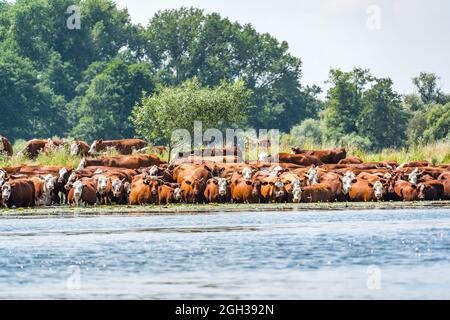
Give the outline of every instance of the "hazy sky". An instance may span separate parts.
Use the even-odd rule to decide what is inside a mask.
[[[356,66],[371,69],[372,73],[379,77],[386,76],[393,78],[397,90],[401,93],[407,93],[413,90],[411,79],[422,71],[434,72],[440,76],[444,90],[450,93],[450,1],[445,0],[260,0],[115,0],[119,7],[127,7],[134,23],[147,24],[151,17],[159,10],[191,6],[202,8],[209,12],[218,12],[234,21],[252,24],[258,32],[267,32],[289,43],[291,53],[303,60],[303,74],[302,83],[324,85],[330,67],[337,67],[347,71]]]

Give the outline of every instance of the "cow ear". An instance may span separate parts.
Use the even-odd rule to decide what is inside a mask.
[[[99,139],[101,140],[97,140],[97,143],[102,143],[103,141],[103,139]]]

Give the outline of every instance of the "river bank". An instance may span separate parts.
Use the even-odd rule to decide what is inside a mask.
[[[282,204],[278,203],[270,204],[208,204],[190,205],[182,204],[138,206],[122,206],[118,205],[110,206],[77,207],[59,206],[36,208],[0,209],[0,218],[35,218],[85,216],[89,217],[94,216],[135,216],[158,215],[183,214],[196,214],[232,212],[262,212],[277,211],[290,212],[340,210],[389,210],[450,208],[450,201],[427,201],[425,202],[370,202],[366,203],[348,202],[320,203],[288,203]]]

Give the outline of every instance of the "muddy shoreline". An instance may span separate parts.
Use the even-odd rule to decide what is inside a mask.
[[[38,208],[0,209],[0,219],[5,218],[38,218],[61,217],[86,217],[109,216],[137,216],[160,215],[187,214],[205,214],[224,213],[247,212],[258,212],[279,211],[290,212],[336,210],[383,210],[422,209],[437,209],[446,208],[450,209],[450,201],[428,201],[424,202],[386,202],[352,203],[339,202],[331,203],[302,203],[296,204],[292,203],[280,204],[219,204],[197,205],[178,204],[159,206],[160,205],[138,206],[98,206],[83,208],[79,208],[64,206],[59,206]]]

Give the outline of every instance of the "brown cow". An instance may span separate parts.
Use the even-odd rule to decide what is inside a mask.
[[[70,154],[73,156],[78,156],[87,157],[89,154],[90,146],[85,142],[80,140],[76,140],[71,143],[69,148],[70,150]]]
[[[19,179],[10,181],[4,183],[1,188],[2,194],[2,200],[3,206],[8,208],[25,207],[30,207],[34,206],[35,202],[35,191],[33,181],[26,179]]]
[[[138,179],[134,181],[133,181],[129,198],[129,203],[132,205],[142,205],[150,203],[152,198],[151,195],[150,188],[148,182],[143,179]]]
[[[416,185],[404,180],[396,180],[394,186],[394,192],[396,196],[397,196],[399,200],[408,201],[417,201],[418,199],[418,189]]]
[[[422,167],[426,167],[430,166],[430,163],[428,161],[424,160],[419,160],[421,161],[414,161],[406,163],[404,163],[397,167],[397,169],[410,168]]]
[[[207,202],[212,203],[225,203],[230,201],[231,197],[231,189],[229,185],[230,181],[225,178],[212,178],[207,181],[205,192],[204,191],[204,196]]]
[[[239,203],[256,203],[260,202],[261,190],[261,181],[256,181],[240,179],[231,184],[231,194],[232,202]]]
[[[280,163],[290,163],[303,166],[308,166],[313,165],[318,166],[323,165],[323,162],[316,157],[311,155],[295,154],[280,153],[278,156],[278,159]]]
[[[320,183],[312,186],[307,186],[303,188],[301,194],[301,198],[302,202],[310,203],[321,202],[332,202],[334,199],[334,194],[331,188],[328,184]]]
[[[334,200],[340,200],[342,197],[342,187],[343,185],[341,176],[335,173],[331,172],[326,172],[320,176],[320,182],[321,184],[325,184],[329,186],[333,194]]]
[[[338,164],[362,164],[363,162],[363,160],[361,158],[354,156],[350,157],[348,157],[339,161]]]
[[[140,150],[144,148],[148,147],[148,143],[143,140],[137,139],[110,140],[105,140],[99,139],[101,140],[95,140],[92,144],[89,150],[89,154],[94,155],[107,149],[108,148],[113,148],[123,155],[131,155],[133,152],[133,150]]]
[[[202,203],[203,201],[205,186],[205,181],[203,177],[199,179],[193,175],[183,177],[182,181],[180,185],[180,188],[183,194],[183,199],[185,203]]]
[[[304,150],[300,148],[292,148],[292,150],[294,154],[298,154],[310,156],[313,156],[319,159],[322,163],[327,164],[337,164],[342,160],[346,158],[346,152],[345,148],[339,148],[328,150]]]
[[[94,205],[97,203],[96,186],[96,181],[91,178],[83,178],[74,182],[73,186],[70,190],[68,194],[68,201],[69,205],[73,205],[77,206],[77,207],[81,205],[85,206],[90,205]]]
[[[112,196],[112,182],[110,178],[106,175],[102,174],[94,177],[97,181],[96,196],[97,194],[97,203],[101,204],[102,205],[108,205]]]
[[[64,148],[66,145],[66,143],[60,140],[56,140],[48,139],[47,142],[44,147],[43,150],[44,153],[47,154],[53,151]]]
[[[382,200],[383,197],[387,192],[386,188],[383,185],[381,181],[377,181],[374,183],[361,179],[357,179],[356,183],[353,183],[349,192],[348,193],[350,200],[358,202],[366,202],[378,200]]]
[[[13,149],[11,144],[7,138],[0,135],[0,154],[2,153],[6,153],[6,155],[10,157],[13,156]]]
[[[143,154],[128,156],[123,156],[103,157],[99,159],[91,159],[83,158],[80,163],[77,169],[82,169],[93,166],[100,166],[120,168],[134,169],[138,169],[144,167],[150,167],[154,165],[159,166],[162,162],[157,156],[153,155]]]
[[[49,174],[44,177],[40,176],[41,177],[33,177],[29,179],[34,183],[35,195],[35,205],[38,206],[43,205],[48,206],[52,204],[53,198],[53,194],[55,189],[55,185],[57,181],[57,178]]]
[[[444,172],[446,173],[442,173],[438,178],[439,181],[443,184],[444,190],[444,198],[448,200],[450,200],[450,172]]]
[[[419,193],[418,196],[419,200],[425,200],[429,201],[434,200],[440,200],[444,199],[444,187],[442,183],[440,181],[436,180],[430,180],[432,181],[428,181],[418,184]]]
[[[28,141],[25,147],[19,154],[30,158],[33,159],[37,157],[39,153],[43,150],[45,146],[48,142],[48,140],[42,140],[34,139],[29,141]]]

